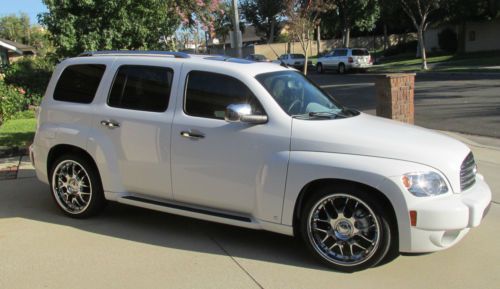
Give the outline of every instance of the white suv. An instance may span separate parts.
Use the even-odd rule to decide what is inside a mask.
[[[367,49],[361,48],[338,48],[323,56],[318,58],[316,67],[318,73],[323,73],[329,70],[335,70],[339,73],[342,74],[348,71],[356,69],[363,71],[373,66],[373,61]]]
[[[460,142],[432,131],[369,115],[344,107],[294,69],[244,60],[163,52],[94,52],[66,60],[57,66],[41,104],[36,135],[31,153],[38,179],[49,184],[56,203],[65,214],[79,218],[88,217],[99,212],[107,200],[195,218],[302,237],[306,245],[318,259],[339,271],[354,271],[370,267],[400,252],[429,252],[447,248],[458,242],[471,228],[479,225],[491,200],[490,189],[478,173],[470,149]]]

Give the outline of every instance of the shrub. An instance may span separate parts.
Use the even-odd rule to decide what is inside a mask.
[[[23,88],[27,93],[30,98],[39,98],[44,94],[54,68],[55,61],[48,57],[26,57],[19,60],[14,63],[5,70],[5,83]]]
[[[457,51],[458,44],[458,40],[457,35],[452,29],[448,28],[446,28],[438,34],[438,42],[440,49],[446,52],[453,53]]]
[[[26,98],[26,91],[21,88],[17,88],[13,86],[6,85],[3,81],[0,81],[0,124],[9,119],[10,119],[17,113],[27,109],[31,102],[30,98]]]
[[[407,52],[416,52],[418,41],[416,40],[412,40],[414,41],[411,41],[400,43],[394,46],[389,47],[383,54],[384,56],[389,57],[387,56],[392,56],[400,54]]]

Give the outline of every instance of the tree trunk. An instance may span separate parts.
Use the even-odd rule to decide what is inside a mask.
[[[351,31],[350,27],[346,27],[344,30],[344,35],[345,33],[344,40],[344,44],[345,48],[349,48],[350,42],[350,31]]]
[[[274,43],[275,26],[275,22],[273,18],[270,22],[270,33],[268,41],[268,45],[270,43]]]
[[[418,40],[419,46],[420,56],[422,60],[422,69],[424,70],[428,70],[426,55],[424,39],[424,25],[423,23],[419,26],[418,31]]]
[[[321,52],[321,42],[320,25],[318,25],[317,28],[317,54],[318,56]]]
[[[463,54],[465,53],[466,39],[466,21],[464,20],[458,25],[457,42],[457,54]]]
[[[384,46],[383,48],[385,52],[389,47],[389,42],[388,31],[387,24],[384,23],[383,27],[384,37]]]
[[[310,43],[310,40],[308,39],[307,38],[306,43],[307,43],[305,49],[304,48],[305,56],[303,71],[303,74],[306,75],[307,75],[308,65],[307,66],[308,62],[308,55]]]

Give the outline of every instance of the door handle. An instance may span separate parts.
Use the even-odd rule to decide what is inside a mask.
[[[118,122],[111,120],[103,120],[99,123],[104,126],[108,128],[112,129],[120,127],[120,124]]]
[[[181,131],[180,134],[183,137],[191,139],[201,139],[205,137],[202,133],[189,131]]]

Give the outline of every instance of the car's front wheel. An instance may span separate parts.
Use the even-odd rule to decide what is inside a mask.
[[[78,155],[63,155],[55,160],[51,170],[50,184],[52,195],[58,206],[66,215],[77,218],[83,218],[92,216],[100,212],[105,204],[105,199],[100,178],[96,168],[88,159]]]
[[[370,192],[354,186],[348,186],[336,189],[325,187],[308,200],[301,214],[300,225],[301,234],[306,245],[315,256],[326,265],[338,271],[351,272],[362,270],[376,265],[386,256],[394,242],[388,216]]]

